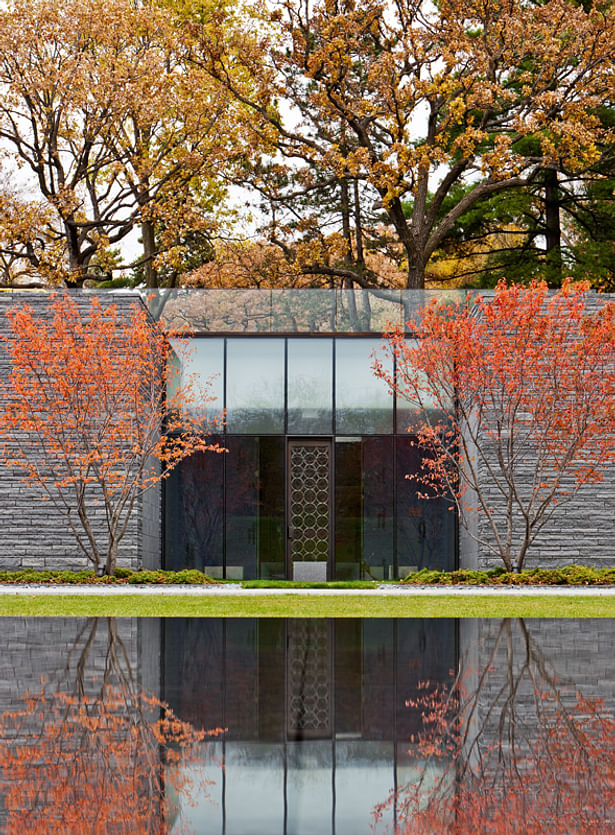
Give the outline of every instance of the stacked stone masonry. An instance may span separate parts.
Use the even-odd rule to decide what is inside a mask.
[[[92,567],[90,561],[85,557],[65,519],[50,501],[44,501],[40,487],[24,481],[17,469],[2,467],[0,478],[0,570],[35,569],[79,570]],[[118,566],[133,569],[144,567],[152,568],[160,566],[160,488],[155,488],[139,500],[131,517],[128,529],[120,545]],[[0,333],[7,335],[6,313],[11,308],[29,305],[42,322],[50,318],[51,294],[37,291],[19,292],[0,292]],[[106,293],[98,295],[103,305],[115,304],[119,311],[128,315],[140,301],[133,296]],[[103,505],[92,509],[99,543],[106,543],[106,527]],[[0,382],[6,382],[9,373],[10,359],[5,346],[0,346]],[[86,317],[91,298],[86,292],[72,295]]]
[[[583,487],[573,500],[567,501],[557,508],[552,519],[540,533],[528,553],[524,568],[553,568],[576,563],[597,568],[615,566],[615,542],[614,531],[615,509],[615,466],[611,466],[604,473],[604,481]],[[460,567],[487,569],[502,565],[501,560],[484,546],[477,546],[464,531],[460,531]],[[485,477],[485,494],[488,505],[494,509],[496,516],[504,500],[490,485],[490,481]],[[589,293],[587,297],[587,310],[595,310],[607,301],[615,301],[615,296]],[[526,470],[519,469],[518,490],[523,494],[529,491],[533,470],[528,466]],[[476,521],[475,531],[481,539],[492,540],[487,519],[481,515]]]

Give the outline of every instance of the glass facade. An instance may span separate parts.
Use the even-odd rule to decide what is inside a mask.
[[[225,431],[220,440],[227,452],[195,456],[177,467],[166,487],[165,563],[167,568],[198,567],[217,577],[236,579],[299,577],[297,563],[309,563],[305,579],[392,579],[424,567],[453,569],[456,562],[456,522],[447,500],[419,500],[415,483],[405,477],[420,468],[420,457],[412,444],[413,410],[403,401],[397,402],[371,370],[375,351],[382,357],[381,340],[374,335],[334,336],[196,336],[190,359],[183,371],[211,377],[219,400],[206,406],[209,415],[225,413]],[[312,494],[319,496],[319,514],[328,522],[311,530],[308,509],[291,515],[291,502],[307,502]],[[328,463],[316,466],[312,458],[324,455]]]
[[[237,289],[217,290],[189,288],[185,289],[144,290],[141,295],[152,316],[162,321],[169,330],[187,330],[192,333],[225,334],[255,333],[270,334],[343,334],[348,333],[379,334],[394,326],[403,326],[434,299],[442,303],[462,302],[473,292],[462,290],[401,290],[385,288],[364,290],[296,289]]]
[[[335,357],[335,380],[336,432],[343,434],[374,434],[391,433],[393,429],[393,397],[388,393],[386,385],[374,375],[371,367],[373,363],[373,353],[378,351],[380,340],[365,338],[337,339]]]
[[[306,339],[296,338],[287,340],[288,373],[287,386],[288,434],[318,434],[331,435],[333,422],[332,393],[333,367],[332,363],[333,339]]]
[[[226,345],[226,412],[227,432],[235,434],[242,433],[265,434],[284,432],[284,339],[228,339]],[[206,340],[194,340],[201,343]]]

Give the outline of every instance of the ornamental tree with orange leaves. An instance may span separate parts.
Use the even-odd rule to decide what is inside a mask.
[[[447,496],[457,509],[460,523],[485,553],[500,558],[508,571],[520,571],[533,543],[585,486],[599,483],[615,458],[615,304],[595,301],[590,308],[585,284],[568,285],[550,295],[544,282],[524,287],[499,283],[493,295],[445,306],[436,300],[408,325],[417,338],[411,341],[400,328],[386,336],[385,354],[395,357],[397,371],[394,378],[378,360],[374,371],[414,409],[416,443],[423,452],[422,471],[407,476],[415,481],[423,497]]]
[[[121,312],[116,305],[98,297],[78,302],[66,294],[49,298],[49,318],[37,316],[30,306],[16,307],[7,313],[9,333],[1,341],[9,361],[8,378],[3,382],[0,418],[3,464],[17,468],[27,481],[36,484],[66,522],[80,548],[98,573],[113,574],[120,546],[135,506],[144,492],[160,483],[181,460],[198,450],[223,451],[206,439],[207,427],[199,418],[198,404],[212,399],[206,391],[198,392],[190,379],[175,388],[169,397],[166,390],[167,377],[177,360],[165,336],[138,302]]]

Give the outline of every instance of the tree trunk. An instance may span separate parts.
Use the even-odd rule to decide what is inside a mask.
[[[110,534],[110,538],[104,570],[104,574],[107,576],[113,576],[117,563],[118,551],[118,542],[114,535]]]
[[[425,283],[425,265],[417,261],[409,262],[408,271],[407,283],[406,285],[407,289],[424,289]]]
[[[69,269],[70,275],[68,279],[69,283],[79,287],[83,284],[84,270],[81,261],[81,257],[78,232],[77,227],[69,220],[65,220],[64,225],[66,236],[67,251],[69,263]]]
[[[544,197],[545,207],[545,236],[546,242],[545,269],[547,282],[550,287],[561,287],[562,273],[561,240],[560,207],[560,197],[557,171],[551,168],[545,172],[545,193]]]
[[[145,283],[148,288],[154,288],[158,286],[158,280],[157,273],[154,267],[153,262],[156,252],[155,233],[154,224],[150,221],[144,221],[141,225],[142,236],[144,256],[144,271]]]

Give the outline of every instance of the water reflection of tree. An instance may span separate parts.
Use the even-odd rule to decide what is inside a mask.
[[[413,742],[412,752],[418,759],[420,777],[416,782],[398,789],[389,801],[376,810],[376,819],[395,801],[398,815],[397,833],[557,833],[602,833],[615,831],[615,718],[602,701],[562,689],[548,659],[524,621],[504,620],[497,631],[487,663],[474,671],[464,662],[451,688],[422,684],[422,694],[409,705],[421,708],[424,730]]]
[[[66,665],[53,681],[43,682],[39,694],[26,693],[13,710],[0,715],[0,782],[3,802],[2,831],[9,833],[160,833],[180,827],[179,811],[169,798],[205,791],[205,778],[189,785],[183,768],[199,757],[199,745],[208,734],[182,721],[155,696],[143,693],[137,686],[131,660],[115,619],[91,619],[84,623],[67,655]]]

